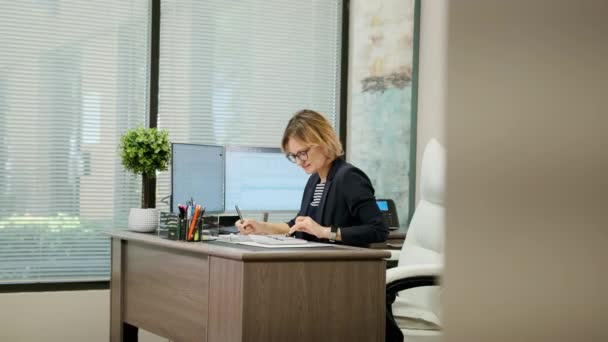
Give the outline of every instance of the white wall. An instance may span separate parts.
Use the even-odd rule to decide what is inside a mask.
[[[50,342],[107,342],[109,338],[109,290],[93,290],[89,291],[67,291],[20,293],[8,293],[0,294],[0,341],[21,342],[39,341]],[[158,342],[166,340],[145,331],[139,331],[139,342]]]
[[[608,0],[456,0],[449,5],[447,129],[448,144],[446,234],[446,262],[444,308],[445,342],[476,341],[509,342],[608,341],[608,273],[605,268],[608,257],[608,133],[608,19]]]
[[[418,109],[416,167],[416,204],[419,199],[419,178],[424,148],[431,138],[436,138],[444,147],[446,142],[445,134],[446,108],[447,56],[447,22],[448,0],[421,0],[420,37],[419,60]]]

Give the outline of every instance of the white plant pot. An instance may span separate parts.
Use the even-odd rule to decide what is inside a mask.
[[[159,227],[160,210],[155,208],[149,209],[131,208],[129,213],[128,226],[128,230],[139,232],[153,232]]]

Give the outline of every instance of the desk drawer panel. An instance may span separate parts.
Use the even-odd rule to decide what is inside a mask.
[[[234,342],[243,340],[242,332],[243,310],[243,261],[220,258],[212,256],[210,260],[209,311],[208,342]]]
[[[124,311],[124,321],[164,337],[177,341],[206,341],[207,331],[208,282],[209,274],[208,256],[148,244],[144,244],[132,241],[127,241],[123,261],[124,276],[123,281],[124,295],[123,299]]]
[[[320,341],[342,341],[357,342],[384,341],[385,313],[385,264],[384,260],[372,261],[354,261],[262,262],[245,262],[243,283],[245,284],[243,296],[243,341],[280,341],[297,342]]]

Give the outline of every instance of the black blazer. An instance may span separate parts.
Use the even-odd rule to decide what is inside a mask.
[[[321,220],[320,225],[327,227],[334,225],[340,226],[342,243],[350,245],[365,245],[370,243],[386,241],[389,233],[388,228],[383,222],[382,215],[375,200],[373,187],[369,179],[364,172],[350,164],[341,158],[337,158],[333,163],[326,180],[325,187],[318,209]],[[307,212],[312,199],[315,188],[320,179],[317,173],[310,176],[305,188],[300,209],[297,216],[308,216]],[[317,240],[314,236],[299,231],[297,235],[309,240]],[[287,223],[291,228],[295,223],[295,218]]]

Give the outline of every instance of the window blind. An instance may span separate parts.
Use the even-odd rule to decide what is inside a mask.
[[[246,0],[235,2],[220,0],[163,0],[161,5],[160,70],[158,127],[168,129],[171,142],[269,147],[279,147],[283,131],[293,113],[304,108],[314,109],[324,114],[337,127],[339,114],[342,1],[330,0]],[[170,195],[170,170],[159,175],[157,183],[159,197]]]
[[[63,282],[105,280],[109,278],[109,240],[99,231],[126,226],[129,207],[140,207],[141,180],[126,173],[121,164],[118,151],[119,137],[126,129],[145,122],[147,113],[149,70],[149,32],[150,6],[147,0],[110,0],[101,2],[65,0],[61,1],[5,1],[0,12],[0,203],[0,283]]]

